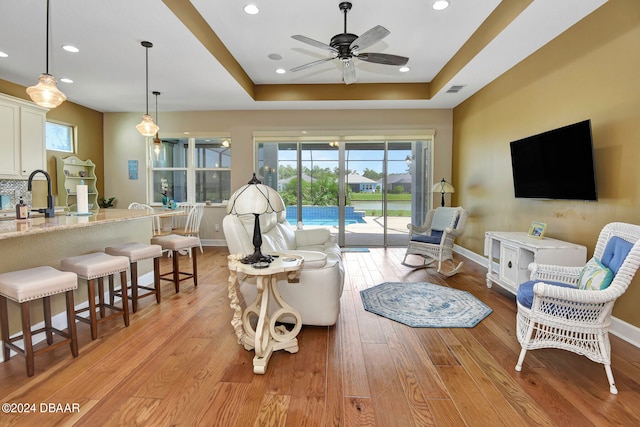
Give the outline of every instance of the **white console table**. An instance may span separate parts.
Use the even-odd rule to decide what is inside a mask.
[[[526,232],[498,232],[490,231],[485,234],[484,254],[488,259],[488,270],[486,278],[487,287],[491,287],[494,282],[514,294],[516,294],[520,284],[529,280],[530,273],[527,266],[533,262],[540,264],[547,264],[571,266],[583,266],[586,262],[586,247],[563,241],[549,238],[538,239],[530,237]]]

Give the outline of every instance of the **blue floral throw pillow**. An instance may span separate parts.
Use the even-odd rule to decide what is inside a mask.
[[[601,263],[597,258],[593,257],[584,267],[579,278],[578,289],[589,290],[602,290],[607,288],[613,280],[613,275],[612,271]]]

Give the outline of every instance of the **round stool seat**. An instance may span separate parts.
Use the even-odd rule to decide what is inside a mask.
[[[6,297],[19,303],[37,299],[68,291],[77,289],[77,275],[72,272],[64,272],[48,266],[44,266],[34,268],[0,274],[0,293]]]
[[[164,250],[169,250],[176,251],[183,250],[199,246],[199,241],[197,237],[193,236],[184,236],[173,234],[168,235],[153,237],[150,242],[153,244],[161,245]]]
[[[114,256],[99,252],[83,255],[66,258],[62,260],[60,265],[63,270],[75,272],[80,277],[86,279],[93,279],[106,276],[120,272],[129,268],[129,258],[122,256]]]

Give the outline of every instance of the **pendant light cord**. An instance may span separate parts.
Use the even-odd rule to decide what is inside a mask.
[[[50,20],[49,15],[50,17],[49,8],[49,0],[47,0],[47,4],[46,13],[47,16],[46,27],[46,74],[49,75],[49,22]]]
[[[145,94],[146,102],[146,112],[147,116],[149,114],[148,99],[148,90],[149,86],[148,79],[148,51],[149,47],[145,45],[146,59],[146,90]]]

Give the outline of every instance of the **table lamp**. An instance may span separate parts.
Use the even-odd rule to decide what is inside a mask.
[[[259,215],[267,213],[277,213],[285,210],[284,202],[276,190],[262,183],[256,176],[255,171],[251,180],[245,185],[240,188],[232,195],[227,209],[227,213],[238,216],[245,215],[255,215],[253,237],[254,253],[240,260],[245,264],[256,264],[269,263],[273,261],[273,257],[261,253],[262,238],[260,226]]]
[[[441,193],[441,206],[444,207],[445,205],[445,193],[454,193],[455,191],[454,187],[450,184],[443,178],[442,179],[439,183],[435,184],[432,188],[432,192],[437,192]]]

